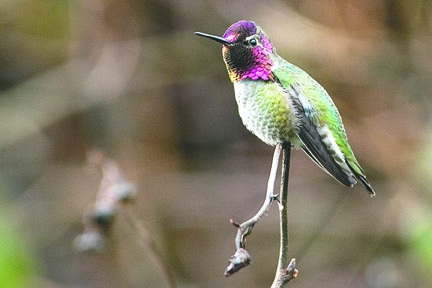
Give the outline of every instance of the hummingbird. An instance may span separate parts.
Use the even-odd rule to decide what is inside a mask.
[[[242,20],[231,25],[221,37],[195,31],[196,35],[208,38],[222,44],[222,53],[229,77],[234,86],[235,96],[240,116],[246,128],[267,144],[274,146],[280,143],[290,142],[292,146],[299,147],[322,169],[343,185],[351,187],[359,181],[371,195],[375,195],[374,191],[366,177],[349,144],[342,120],[337,108],[325,89],[305,71],[287,61],[278,55],[270,39],[260,26],[251,21]]]

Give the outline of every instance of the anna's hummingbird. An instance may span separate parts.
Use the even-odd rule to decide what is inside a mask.
[[[279,56],[266,33],[252,21],[240,21],[231,25],[222,37],[196,32],[195,34],[217,41],[223,45],[222,52],[229,76],[234,86],[235,96],[239,109],[239,113],[246,128],[267,144],[272,145],[288,142],[297,147],[301,147],[306,154],[321,168],[342,184],[351,187],[359,180],[373,197],[375,193],[366,177],[365,173],[356,159],[347,139],[346,133],[339,113],[334,103],[324,88],[304,71]]]

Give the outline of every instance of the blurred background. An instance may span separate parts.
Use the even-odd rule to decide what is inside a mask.
[[[253,258],[253,264],[227,279],[223,275],[228,259],[235,252],[234,239],[236,231],[228,220],[243,221],[258,211],[264,198],[273,150],[261,142],[244,128],[238,115],[232,85],[228,79],[219,44],[194,36],[194,30],[222,36],[228,26],[241,19],[253,20],[268,33],[281,56],[307,71],[329,91],[341,113],[351,145],[377,193],[372,200],[360,184],[349,190],[320,170],[301,150],[293,150],[289,191],[289,255],[297,259],[298,277],[288,287],[432,287],[432,163],[432,30],[432,0],[344,0],[238,1],[216,0],[202,1],[180,0],[2,0],[0,7],[0,287],[169,287],[166,278],[140,243],[140,236],[120,208],[102,253],[81,253],[74,248],[74,238],[84,230],[83,216],[95,201],[101,179],[100,174],[85,162],[89,150],[99,149],[118,164],[126,178],[137,186],[138,197],[133,206],[135,217],[149,232],[179,287],[270,287],[276,269],[279,245],[278,210],[275,204],[248,237],[247,247]]]

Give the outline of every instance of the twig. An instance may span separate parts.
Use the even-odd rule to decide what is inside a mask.
[[[116,163],[112,160],[106,158],[100,150],[90,152],[87,159],[90,164],[100,172],[101,178],[100,185],[97,193],[96,200],[84,217],[84,232],[76,237],[74,243],[76,248],[81,251],[103,251],[106,239],[113,225],[119,203],[133,202],[137,194],[135,185],[126,180],[122,172]]]
[[[250,264],[251,258],[250,254],[245,250],[245,245],[246,237],[251,234],[255,224],[256,224],[269,208],[273,202],[279,196],[274,194],[274,187],[276,179],[280,155],[282,148],[282,144],[277,144],[274,152],[270,175],[269,177],[266,197],[262,206],[258,212],[254,216],[248,220],[240,224],[235,222],[231,219],[231,223],[238,228],[237,234],[235,239],[236,249],[237,249],[234,255],[230,257],[229,263],[225,271],[225,276],[228,276],[236,272],[242,268]]]
[[[154,239],[150,233],[146,228],[141,222],[136,214],[132,209],[132,207],[127,206],[123,209],[126,213],[125,214],[127,220],[130,224],[133,230],[137,233],[139,242],[153,263],[159,271],[161,275],[163,275],[168,284],[168,287],[173,288],[177,287],[174,276],[172,272],[164,260],[164,258],[156,247]]]
[[[295,258],[291,259],[290,263],[288,263],[288,216],[287,212],[288,188],[290,164],[291,152],[291,143],[288,142],[283,144],[282,148],[283,152],[282,169],[281,177],[280,194],[279,210],[280,216],[280,247],[279,260],[277,269],[274,281],[271,287],[274,288],[284,287],[286,283],[297,277],[298,271],[295,267]]]
[[[174,276],[158,250],[151,234],[141,222],[138,217],[132,210],[131,204],[137,194],[135,186],[125,178],[120,168],[114,160],[106,159],[101,151],[94,151],[88,156],[88,161],[101,172],[101,180],[95,203],[85,218],[85,227],[84,232],[76,237],[75,242],[75,247],[81,251],[99,251],[103,250],[106,239],[113,225],[120,204],[128,204],[121,207],[130,226],[137,235],[138,242],[143,248],[158,271],[167,281],[168,287],[172,288],[176,287]]]

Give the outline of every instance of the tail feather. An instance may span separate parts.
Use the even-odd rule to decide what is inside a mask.
[[[361,183],[365,188],[371,195],[371,197],[374,197],[376,194],[374,190],[371,186],[369,181],[366,178],[366,176],[359,173],[353,169],[353,168],[347,161],[347,164],[353,173],[354,175]]]

